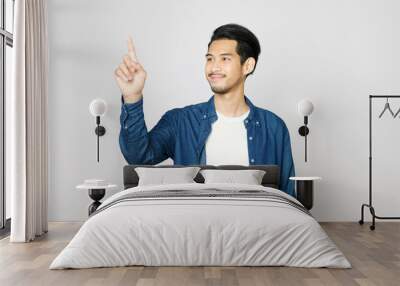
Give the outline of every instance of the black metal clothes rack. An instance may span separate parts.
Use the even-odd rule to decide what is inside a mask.
[[[370,95],[369,98],[369,204],[362,204],[361,209],[361,220],[360,218],[359,223],[361,226],[364,222],[364,207],[368,207],[372,216],[372,224],[370,227],[371,230],[375,230],[375,219],[383,219],[381,220],[390,219],[400,219],[400,217],[384,217],[376,215],[375,210],[372,203],[372,102],[374,98],[383,98],[387,99],[392,98],[400,98],[400,95]]]

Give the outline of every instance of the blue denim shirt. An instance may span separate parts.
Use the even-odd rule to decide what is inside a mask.
[[[143,105],[143,98],[135,103],[129,104],[122,102],[120,121],[121,127],[119,139],[120,147],[124,157],[129,164],[144,164],[155,165],[170,157],[176,165],[206,165],[205,143],[211,131],[213,122],[217,120],[213,95],[208,101],[180,108],[175,108],[166,112],[149,133],[144,120]],[[254,106],[245,95],[245,100],[250,109],[249,115],[244,122],[247,132],[249,164],[254,165],[276,164],[280,166],[280,189],[294,197],[294,187],[293,182],[289,180],[289,176],[294,176],[295,171],[292,156],[290,139],[288,130],[283,120],[271,111]]]

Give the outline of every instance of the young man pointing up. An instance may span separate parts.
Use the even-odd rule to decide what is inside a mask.
[[[293,183],[288,178],[295,175],[288,129],[283,120],[270,111],[254,106],[244,92],[245,79],[254,72],[260,52],[259,42],[255,35],[245,27],[235,24],[226,24],[215,30],[208,45],[208,50],[205,56],[205,76],[210,85],[213,94],[208,101],[170,110],[166,112],[152,130],[147,130],[143,113],[143,90],[146,78],[146,72],[137,57],[132,39],[128,40],[128,53],[115,71],[115,78],[122,93],[121,128],[119,140],[121,151],[129,164],[148,164],[155,165],[170,157],[178,165],[224,165],[228,164],[245,165],[275,164],[280,166],[280,189],[291,195],[294,195]]]

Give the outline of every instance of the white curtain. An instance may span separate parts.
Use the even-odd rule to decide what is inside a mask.
[[[9,155],[6,159],[8,177],[11,194],[11,242],[28,242],[48,231],[47,215],[48,167],[47,153],[48,149],[47,129],[48,63],[47,28],[47,5],[46,0],[15,0],[14,35],[14,44],[13,48],[14,64],[12,90],[10,98],[6,98],[9,102],[10,108],[6,114],[7,129],[6,134],[7,141],[6,150]]]

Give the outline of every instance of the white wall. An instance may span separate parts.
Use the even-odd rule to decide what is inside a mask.
[[[172,108],[208,100],[212,94],[203,75],[204,57],[211,32],[220,25],[233,22],[249,27],[259,38],[262,50],[256,72],[246,83],[246,93],[256,105],[269,109],[282,117],[290,130],[297,175],[318,175],[324,179],[316,183],[314,214],[319,221],[355,221],[359,219],[360,205],[368,199],[368,94],[400,94],[400,1],[351,1],[345,0],[315,1],[211,1],[108,1],[91,0],[81,1],[51,0],[49,6],[50,73],[49,100],[50,171],[49,220],[73,221],[86,219],[89,200],[86,191],[75,191],[75,186],[86,178],[101,177],[122,186],[122,168],[125,163],[118,146],[120,97],[118,88],[113,79],[113,71],[126,51],[126,39],[130,33],[134,38],[138,56],[148,73],[145,90],[145,117],[148,128],[152,128],[164,112]],[[375,172],[374,176],[375,202],[378,215],[399,215],[400,198],[398,154],[400,119],[386,119],[375,120],[374,143]],[[98,96],[109,102],[109,110],[102,122],[108,131],[101,141],[101,163],[96,162],[96,139],[94,133],[95,121],[88,112],[88,103]],[[310,118],[309,163],[304,163],[303,138],[296,132],[302,121],[296,110],[298,101],[306,97],[315,103],[315,111]],[[382,102],[376,105],[375,117],[384,106]],[[400,107],[399,99],[395,105]]]

